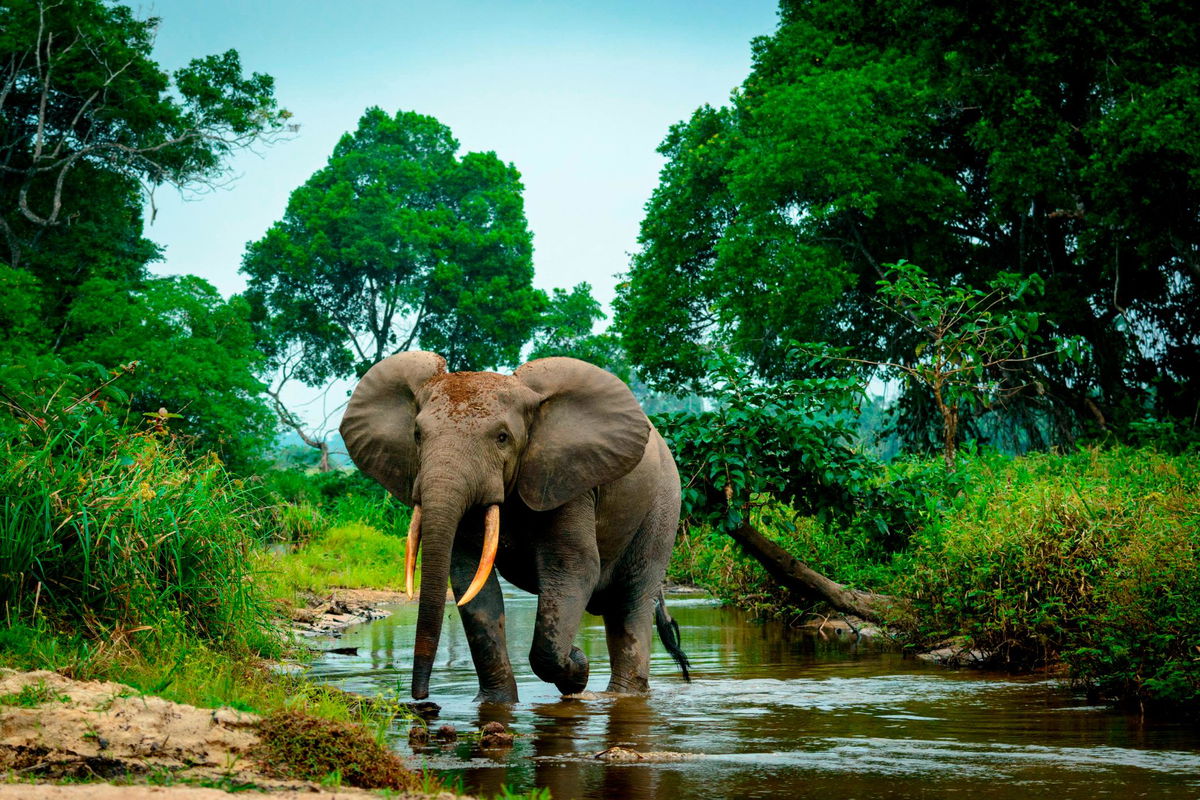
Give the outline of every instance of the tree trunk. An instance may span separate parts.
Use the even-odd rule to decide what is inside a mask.
[[[838,610],[874,622],[882,623],[887,621],[888,611],[897,605],[897,599],[890,596],[848,588],[814,571],[746,522],[730,534],[746,553],[755,558],[771,576],[795,596],[804,601],[823,601]]]

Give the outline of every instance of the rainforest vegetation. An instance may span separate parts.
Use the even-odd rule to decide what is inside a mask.
[[[782,1],[777,30],[752,42],[753,68],[724,107],[702,107],[663,133],[661,181],[646,205],[637,249],[622,271],[611,327],[587,283],[546,293],[533,286],[534,252],[518,167],[489,152],[462,152],[449,127],[417,111],[368,108],[243,258],[246,292],[226,298],[200,276],[155,277],[159,248],[145,232],[146,188],[202,186],[224,179],[231,153],[279,138],[290,116],[269,75],[245,72],[236,51],[198,58],[170,75],[150,57],[154,21],[100,0],[0,4],[0,664],[121,680],[187,702],[269,711],[297,705],[344,720],[365,713],[342,698],[263,673],[256,660],[285,654],[279,608],[332,586],[395,586],[409,511],[337,459],[338,439],[307,425],[283,400],[288,381],[319,388],[405,348],[437,350],[458,370],[510,369],[530,358],[572,354],[626,378],[674,449],[684,486],[684,516],[670,576],[786,618],[831,607],[884,622],[910,650],[956,641],[1008,670],[1054,668],[1108,700],[1175,709],[1200,707],[1200,28],[1192,3]],[[262,560],[269,544],[299,548],[284,567]],[[304,443],[282,458],[282,430]]]

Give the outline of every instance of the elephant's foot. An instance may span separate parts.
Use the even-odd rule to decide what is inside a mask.
[[[519,701],[515,684],[511,687],[506,687],[502,689],[485,689],[481,688],[479,692],[475,697],[473,702],[483,704],[504,704],[509,705],[518,703]]]
[[[534,653],[531,657],[531,666],[534,672],[540,679],[554,684],[563,695],[582,693],[586,687],[589,675],[589,664],[586,657],[579,648],[573,646],[566,658],[562,660]]]
[[[643,676],[627,677],[622,677],[612,676],[605,693],[625,695],[644,695],[649,693],[649,687],[648,678]]]
[[[572,647],[570,655],[571,667],[568,671],[567,676],[555,682],[556,688],[564,695],[576,694],[584,691],[588,682],[589,672],[589,664],[585,655],[577,647]]]

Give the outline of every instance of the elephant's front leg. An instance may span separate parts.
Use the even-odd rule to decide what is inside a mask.
[[[479,691],[475,702],[518,703],[517,688],[506,646],[504,603],[496,571],[493,569],[481,591],[465,605],[458,608],[479,682]],[[467,537],[458,536],[451,556],[451,584],[456,600],[466,592],[479,564],[480,542],[460,545],[458,541]]]
[[[586,688],[589,672],[588,662],[582,651],[573,645],[586,607],[600,574],[600,562],[595,539],[594,502],[589,493],[553,512],[548,525],[542,530],[535,551],[538,580],[538,611],[530,657],[531,668],[540,679],[552,683],[564,694],[578,693]]]

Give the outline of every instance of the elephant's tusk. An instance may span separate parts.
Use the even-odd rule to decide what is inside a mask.
[[[494,504],[488,507],[485,520],[484,538],[480,563],[476,573],[470,585],[457,604],[461,607],[473,599],[483,587],[489,576],[493,566],[498,547],[499,537],[499,506]]]
[[[420,505],[414,505],[407,539],[405,565],[406,595],[411,600],[415,596],[413,588],[416,558],[420,543],[421,509]]]

